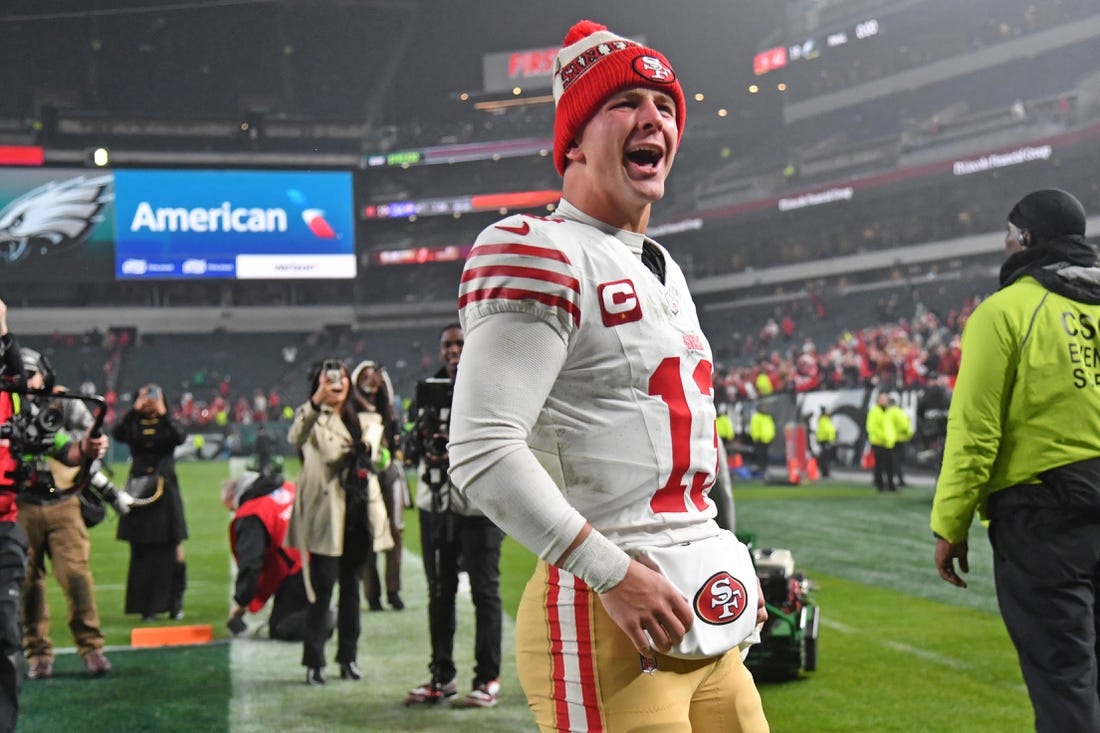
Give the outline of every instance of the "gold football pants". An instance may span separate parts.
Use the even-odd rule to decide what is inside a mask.
[[[540,561],[520,601],[516,625],[517,670],[528,701],[541,732],[670,733],[766,733],[769,729],[754,682],[736,649],[714,659],[686,660],[658,655],[656,671],[643,672],[639,655],[624,632],[609,618],[597,596],[580,579]]]

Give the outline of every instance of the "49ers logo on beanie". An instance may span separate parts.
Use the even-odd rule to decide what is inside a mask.
[[[564,173],[566,161],[565,154],[584,126],[608,96],[620,90],[636,87],[647,87],[661,90],[673,97],[679,139],[682,135],[686,116],[684,94],[670,63],[661,53],[615,34],[602,25],[588,20],[581,20],[570,29],[556,58],[553,81],[553,92],[556,108],[554,131],[554,164],[559,173]]]
[[[674,71],[663,63],[661,59],[648,55],[643,55],[635,57],[633,64],[635,71],[640,75],[652,82],[658,83],[669,84],[673,83],[677,80]]]

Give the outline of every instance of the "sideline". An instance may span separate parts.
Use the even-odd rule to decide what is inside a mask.
[[[428,678],[429,644],[427,630],[427,591],[420,556],[405,549],[402,564],[404,611],[363,611],[359,663],[365,677],[359,683],[340,680],[334,660],[335,638],[327,644],[329,683],[322,689],[305,685],[300,643],[280,642],[254,636],[264,620],[261,615],[246,615],[249,630],[244,637],[231,640],[230,667],[233,689],[229,712],[229,733],[263,733],[324,730],[328,732],[413,731],[448,733],[475,728],[481,733],[496,731],[516,733],[535,729],[533,718],[527,707],[515,673],[513,618],[503,615],[501,703],[489,710],[409,707],[402,705],[405,692]],[[460,587],[456,604],[457,626],[455,653],[460,696],[469,690],[473,673],[474,613],[468,589]]]

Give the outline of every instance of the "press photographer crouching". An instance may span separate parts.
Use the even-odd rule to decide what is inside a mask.
[[[230,545],[237,569],[232,608],[226,625],[235,636],[246,632],[245,612],[258,613],[273,598],[268,624],[270,638],[279,640],[302,641],[305,637],[306,614],[309,605],[302,573],[301,552],[284,544],[296,489],[294,483],[284,480],[282,456],[255,456],[242,476],[228,480],[223,484],[222,499],[226,507],[235,513],[229,527]],[[330,613],[331,627],[335,622],[335,615]]]
[[[460,571],[468,572],[475,611],[475,667],[471,693],[454,704],[469,707],[493,707],[498,700],[501,654],[502,606],[499,588],[499,562],[504,533],[459,493],[448,477],[449,461],[447,448],[452,391],[464,342],[463,332],[459,324],[449,324],[441,333],[440,354],[443,365],[433,378],[418,382],[415,401],[410,407],[409,420],[413,426],[405,440],[405,463],[420,466],[416,502],[419,512],[422,555],[429,593],[429,626],[431,646],[430,679],[407,693],[405,704],[442,702],[457,696],[456,670],[453,655],[456,620],[455,602]]]

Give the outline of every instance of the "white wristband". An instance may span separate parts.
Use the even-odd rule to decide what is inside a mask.
[[[582,579],[596,592],[601,594],[610,590],[625,577],[631,560],[630,556],[599,532],[593,529],[581,544],[570,553],[562,565],[562,569]]]

